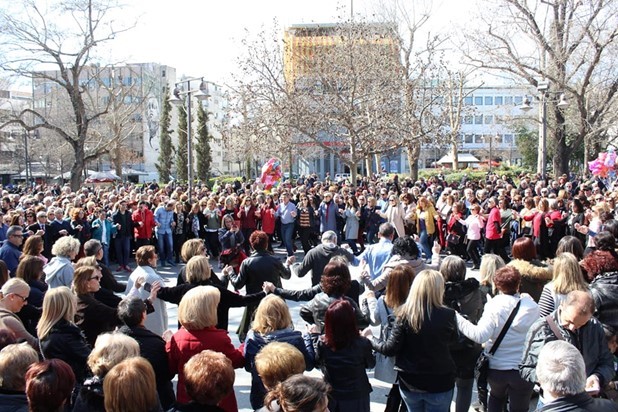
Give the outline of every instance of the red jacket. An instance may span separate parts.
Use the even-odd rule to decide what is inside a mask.
[[[255,230],[257,226],[256,215],[255,217],[256,208],[252,205],[248,211],[245,211],[245,207],[241,207],[236,217],[240,219],[240,229],[251,229]]]
[[[268,234],[274,234],[275,228],[275,214],[276,210],[272,208],[263,207],[260,212],[262,223],[262,231]]]
[[[135,238],[140,239],[150,239],[152,236],[152,231],[156,224],[154,218],[153,212],[149,209],[143,210],[144,209],[139,209],[132,213],[132,221],[136,223],[141,222],[145,223],[142,225],[135,225],[134,232]]]
[[[192,356],[201,352],[207,349],[225,354],[232,362],[233,368],[240,368],[244,366],[245,360],[241,350],[234,347],[226,331],[212,327],[199,330],[188,330],[183,327],[175,333],[170,341],[166,345],[166,351],[168,355],[169,366],[172,373],[178,374],[177,398],[178,403],[184,404],[190,401],[185,388],[185,379],[183,370],[184,366]],[[218,406],[228,412],[237,412],[238,409],[234,391],[233,391],[221,401]]]

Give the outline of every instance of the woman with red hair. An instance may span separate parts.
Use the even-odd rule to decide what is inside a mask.
[[[329,401],[329,410],[342,412],[349,411],[370,412],[370,393],[372,389],[365,370],[375,366],[375,358],[372,352],[372,346],[369,340],[360,336],[353,307],[347,300],[337,299],[328,308],[325,315],[324,335],[317,341],[316,364],[320,366],[326,380],[332,387],[331,397]]]

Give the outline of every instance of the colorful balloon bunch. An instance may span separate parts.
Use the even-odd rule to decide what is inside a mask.
[[[262,172],[260,180],[264,187],[264,189],[268,194],[272,188],[278,186],[282,179],[283,173],[282,175],[281,160],[274,158],[272,158],[262,166]]]
[[[616,160],[617,156],[613,148],[609,148],[608,152],[601,152],[595,160],[591,161],[588,165],[589,169],[594,176],[599,176],[605,178],[611,175],[614,175],[615,173]]]

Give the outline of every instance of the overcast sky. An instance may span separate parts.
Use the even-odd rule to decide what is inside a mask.
[[[280,28],[299,23],[321,23],[337,21],[338,16],[350,16],[350,1],[326,0],[219,0],[215,1],[177,0],[133,0],[121,15],[128,20],[137,17],[137,27],[120,37],[113,45],[113,58],[133,62],[155,62],[168,65],[176,68],[178,77],[182,75],[205,76],[212,81],[224,83],[235,68],[237,58],[240,53],[240,42],[246,35],[246,30],[254,34],[262,27],[271,28],[274,17],[278,20]],[[452,25],[453,20],[462,18],[472,4],[471,0],[435,0],[432,6],[432,31],[444,30]],[[380,11],[379,1],[388,2],[393,0],[354,0],[354,11],[371,19],[371,15]],[[406,0],[411,4],[420,4],[423,0]]]

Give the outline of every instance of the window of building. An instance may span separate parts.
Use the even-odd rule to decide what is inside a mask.
[[[514,142],[514,135],[512,134],[504,134],[504,143],[509,144],[513,144]]]
[[[471,115],[468,115],[464,116],[464,124],[473,124],[473,116]]]
[[[464,143],[470,144],[474,142],[474,135],[470,134],[465,134],[464,139]]]
[[[517,106],[522,105],[523,101],[523,97],[521,96],[515,96],[513,100],[515,105]]]
[[[494,104],[497,105],[503,105],[503,97],[501,96],[496,96],[494,99]]]
[[[483,115],[476,115],[475,118],[475,122],[473,123],[478,124],[483,124]]]
[[[493,96],[485,96],[484,101],[484,105],[493,105]]]
[[[471,106],[473,103],[473,97],[471,96],[466,96],[464,99],[464,105],[467,106]]]
[[[513,97],[511,96],[506,96],[504,99],[505,106],[506,105],[513,105]]]
[[[474,99],[474,104],[477,106],[483,105],[483,97],[481,96],[475,96]]]
[[[484,143],[483,139],[483,135],[475,134],[474,137],[474,143],[479,144],[480,144]]]
[[[500,144],[503,143],[503,135],[501,134],[497,134],[494,138],[494,143]]]
[[[484,118],[484,124],[488,125],[493,123],[493,115],[485,115]]]

